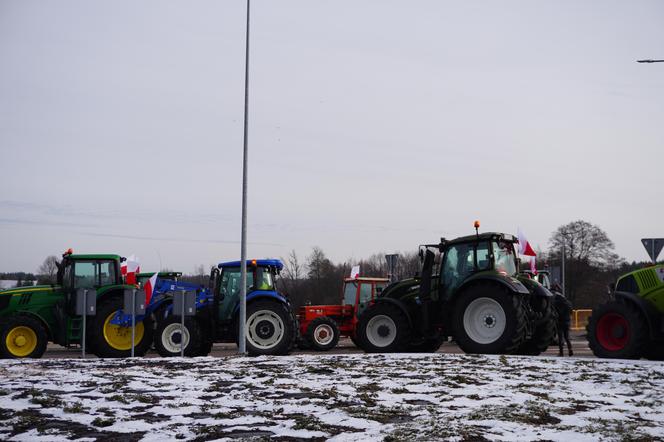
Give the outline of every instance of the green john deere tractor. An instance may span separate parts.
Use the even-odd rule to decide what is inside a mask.
[[[400,351],[427,352],[437,350],[445,339],[452,337],[465,352],[499,354],[510,353],[536,355],[546,350],[556,329],[550,292],[535,280],[518,276],[518,262],[514,246],[517,240],[513,235],[499,233],[483,233],[447,241],[443,238],[439,244],[419,246],[422,268],[420,276],[394,283],[387,287],[361,315],[357,330],[358,345],[368,352],[396,352]]]
[[[42,356],[49,341],[68,347],[82,344],[82,316],[76,314],[76,290],[81,288],[96,289],[97,297],[96,315],[87,318],[86,348],[99,357],[125,357],[131,354],[131,327],[115,324],[118,315],[123,307],[123,293],[125,288],[136,288],[132,285],[124,285],[121,274],[121,257],[113,254],[73,254],[70,249],[60,262],[57,277],[57,284],[53,285],[25,287],[0,291],[0,358],[38,358]],[[152,343],[153,325],[150,316],[136,324],[135,335],[135,354],[140,356],[146,353]]]
[[[643,357],[656,360],[664,360],[664,265],[660,264],[631,272],[620,277],[612,287],[611,300],[593,309],[587,328],[587,336],[590,348],[597,357],[608,358],[635,359]]]

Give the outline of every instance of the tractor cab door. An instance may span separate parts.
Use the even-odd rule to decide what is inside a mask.
[[[111,260],[99,260],[89,261],[69,260],[65,265],[62,282],[68,309],[68,314],[75,315],[76,300],[75,293],[79,288],[96,289],[105,286],[120,284],[119,279],[118,270],[115,261]]]
[[[361,281],[359,285],[359,288],[357,300],[357,307],[356,309],[357,315],[365,309],[373,299],[373,287],[371,282]]]
[[[452,245],[447,249],[443,258],[441,269],[440,280],[442,299],[447,301],[451,298],[458,287],[473,273],[491,269],[492,264],[489,243],[487,242],[471,242]]]
[[[219,282],[218,289],[220,303],[218,311],[220,320],[224,320],[232,317],[236,305],[239,300],[241,283],[241,274],[240,267],[234,268],[223,268],[221,274],[221,278],[216,278]],[[247,270],[247,294],[253,289],[254,281],[254,274],[249,267]]]

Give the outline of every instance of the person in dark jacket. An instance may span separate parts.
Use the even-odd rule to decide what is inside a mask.
[[[572,305],[562,293],[554,289],[552,291],[554,295],[554,300],[553,300],[557,315],[557,334],[559,350],[559,356],[564,356],[563,347],[563,339],[568,347],[569,356],[573,355],[572,347],[569,336],[570,323],[572,310]]]

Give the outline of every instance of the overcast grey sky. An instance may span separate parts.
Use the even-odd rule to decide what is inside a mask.
[[[664,160],[664,64],[637,65],[636,58],[664,58],[664,3],[657,1],[304,1],[252,1],[250,121],[249,256],[284,257],[293,248],[303,257],[317,244],[335,261],[366,256],[374,252],[411,251],[420,243],[471,233],[473,219],[482,220],[482,230],[515,232],[520,225],[535,246],[546,248],[551,232],[560,225],[579,218],[600,225],[616,243],[616,252],[630,260],[648,258],[638,239],[645,236],[664,236],[661,177]],[[161,266],[191,273],[195,266],[239,257],[245,1],[60,1],[0,0],[0,271],[34,271],[45,256],[73,247],[77,252],[137,253],[146,271]]]

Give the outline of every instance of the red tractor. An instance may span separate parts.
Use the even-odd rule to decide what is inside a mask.
[[[330,350],[336,346],[341,336],[348,336],[356,346],[355,334],[359,315],[389,283],[389,279],[385,278],[365,277],[358,277],[354,278],[345,278],[344,284],[342,303],[338,305],[307,305],[299,308],[298,317],[301,337],[300,342],[302,347],[322,351]]]

